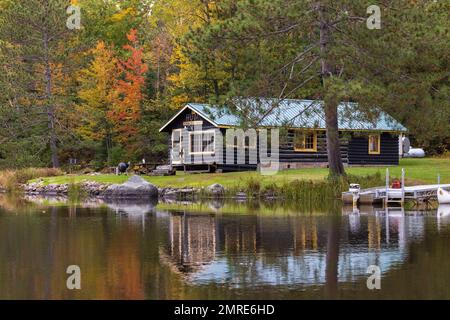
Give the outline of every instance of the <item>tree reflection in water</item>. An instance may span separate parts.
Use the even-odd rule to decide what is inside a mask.
[[[87,203],[83,206],[57,203],[12,201],[2,197],[0,204],[0,298],[64,299],[81,298],[110,299],[180,299],[289,298],[449,298],[450,268],[450,228],[447,209],[443,206],[436,211],[422,212],[385,211],[369,207],[356,211],[344,207],[341,212],[302,212],[289,209],[280,213],[275,206],[266,211],[264,205],[240,208],[240,213],[229,214],[225,204],[207,204],[201,208],[186,204],[183,209],[171,210],[146,203]],[[79,265],[82,271],[82,291],[70,291],[65,288],[66,268],[72,264]],[[382,290],[377,292],[366,289],[367,267],[373,264],[380,266],[382,273]]]

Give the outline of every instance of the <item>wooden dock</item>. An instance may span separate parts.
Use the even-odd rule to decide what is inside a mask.
[[[437,190],[440,186],[445,189],[450,189],[450,184],[445,184],[441,185],[437,184],[435,185],[422,185],[406,187],[396,189],[392,188],[380,187],[365,189],[361,190],[359,194],[359,198],[357,199],[357,203],[362,204],[371,204],[383,202],[387,203],[396,202],[402,203],[406,201],[427,202],[425,201],[437,200]],[[354,201],[354,194],[350,192],[342,192],[342,201],[347,204],[352,204]]]

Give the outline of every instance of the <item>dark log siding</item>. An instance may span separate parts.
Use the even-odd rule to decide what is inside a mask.
[[[284,142],[280,143],[280,162],[318,163],[328,163],[326,136],[326,132],[323,130],[317,130],[317,152],[305,152],[295,151],[294,146],[294,142],[295,130],[289,130]],[[346,136],[341,136],[340,140],[341,144],[341,156],[345,164],[348,160],[348,140]]]
[[[368,149],[368,139],[367,135],[353,132],[340,132],[341,154],[343,162],[352,165],[378,164],[381,165],[398,165],[399,161],[399,156],[398,135],[394,133],[380,133],[380,154],[369,154]],[[327,163],[326,131],[317,131],[317,152],[299,152],[294,150],[294,130],[290,130],[287,137],[286,142],[280,145],[280,162],[305,163]]]
[[[368,136],[353,136],[349,143],[349,165],[355,165],[376,164],[383,165],[399,165],[399,139],[397,134],[383,133],[380,136],[380,154],[368,154]]]
[[[364,165],[368,164],[375,165],[396,165],[399,163],[398,145],[398,134],[382,133],[380,142],[381,152],[379,155],[368,154],[368,139],[367,135],[356,132],[345,131],[347,132],[340,132],[341,154],[344,163],[351,165]],[[284,138],[280,136],[279,162],[285,164],[294,163],[298,164],[315,165],[313,164],[326,165],[327,161],[326,130],[317,130],[317,152],[300,152],[294,150],[294,140],[295,130],[288,130],[287,134]],[[222,161],[217,161],[210,156],[198,156],[196,164],[212,164],[217,165],[217,169],[230,170],[243,170],[256,169],[256,165],[249,163],[249,150],[246,148],[245,157],[245,164],[237,165],[237,151],[235,150],[233,163],[227,163],[226,150],[226,130],[215,128],[213,124],[200,117],[203,122],[202,130],[216,129],[216,152],[219,148],[217,134],[221,131],[223,138],[223,154]],[[171,134],[172,130],[184,128],[184,122],[188,120],[192,111],[187,108],[171,125],[167,130]],[[194,164],[194,156],[187,153],[185,159],[187,163]],[[257,159],[259,164],[259,138],[258,136],[257,151]],[[188,141],[184,140],[183,143],[185,150],[188,150]],[[194,127],[187,127],[188,131],[193,131]],[[169,137],[169,144],[171,143],[170,136]]]

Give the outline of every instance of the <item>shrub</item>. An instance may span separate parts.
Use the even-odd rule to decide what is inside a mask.
[[[245,182],[246,193],[249,195],[259,195],[261,191],[261,183],[259,179],[254,177],[249,177]]]

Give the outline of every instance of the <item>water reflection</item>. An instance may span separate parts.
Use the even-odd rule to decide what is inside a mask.
[[[223,282],[229,283],[236,287],[255,285],[288,285],[299,283],[306,285],[329,284],[352,281],[365,276],[368,265],[379,265],[384,273],[405,261],[408,243],[424,236],[425,222],[425,215],[406,215],[402,212],[395,212],[370,214],[352,213],[341,216],[285,217],[269,217],[247,216],[238,219],[234,216],[209,216],[186,213],[168,213],[167,254],[179,270],[189,275],[188,280],[194,283]]]
[[[145,201],[138,201],[116,200],[105,200],[104,204],[114,212],[118,214],[126,215],[132,217],[140,217],[144,216],[149,213],[154,212],[155,208],[157,204],[157,200]]]
[[[383,210],[371,207],[347,208],[336,214],[303,213],[290,210],[283,214],[269,214],[278,210],[274,207],[266,210],[263,204],[240,207],[239,214],[227,214],[228,203],[209,203],[201,207],[186,203],[176,209],[167,209],[164,204],[90,201],[81,206],[68,203],[56,205],[61,199],[30,199],[27,203],[0,199],[0,298],[64,298],[127,299],[282,298],[427,297],[449,298],[450,262],[448,242],[450,238],[449,207],[441,207],[436,211],[404,211],[400,209]],[[80,265],[83,273],[83,290],[76,292],[65,290],[65,268],[71,264]],[[371,292],[365,287],[366,272],[368,265],[379,265],[383,274],[383,289],[379,294]]]
[[[450,224],[450,204],[440,204],[437,210],[437,222],[438,228],[440,231],[442,227]]]

